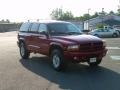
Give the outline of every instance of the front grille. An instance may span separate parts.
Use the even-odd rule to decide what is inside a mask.
[[[80,44],[80,51],[85,52],[89,52],[101,50],[103,49],[103,43],[101,42],[97,42],[95,43],[90,43],[84,44]]]

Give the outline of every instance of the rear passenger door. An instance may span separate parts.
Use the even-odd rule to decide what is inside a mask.
[[[107,33],[108,31],[108,35],[110,38],[113,34],[113,33],[112,29],[108,29]]]
[[[108,37],[112,34],[111,33],[108,29],[104,29],[104,37]]]
[[[28,23],[23,23],[20,28],[20,32],[18,34],[18,38],[26,42],[24,43],[27,45],[29,45],[30,41],[30,37],[29,33],[28,33],[31,26],[31,23],[27,22]]]

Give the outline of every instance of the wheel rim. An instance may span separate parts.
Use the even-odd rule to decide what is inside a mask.
[[[59,56],[55,54],[53,57],[53,66],[56,68],[58,68],[60,64],[60,60]]]
[[[20,50],[21,56],[24,56],[25,52],[25,50],[23,44],[21,44]]]

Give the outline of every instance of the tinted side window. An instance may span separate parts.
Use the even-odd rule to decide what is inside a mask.
[[[95,31],[98,32],[100,32],[100,30]]]
[[[111,29],[107,29],[107,32],[111,32],[112,30]]]
[[[20,28],[20,31],[28,31],[30,27],[31,23],[23,23]]]
[[[109,32],[109,30],[108,29],[104,29],[104,32]]]
[[[96,30],[96,32],[101,32],[101,30]]]
[[[102,28],[101,30],[100,28],[99,32],[103,32]]]
[[[40,24],[38,32],[42,33],[42,32],[46,31],[45,32],[47,31],[47,27],[46,24]]]
[[[37,32],[38,31],[39,23],[33,23],[31,27],[30,31],[35,32]]]

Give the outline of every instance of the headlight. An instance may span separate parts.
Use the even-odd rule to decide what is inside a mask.
[[[70,45],[70,47],[69,45],[67,49],[69,50],[73,50],[71,51],[75,50],[79,50],[79,45]]]

